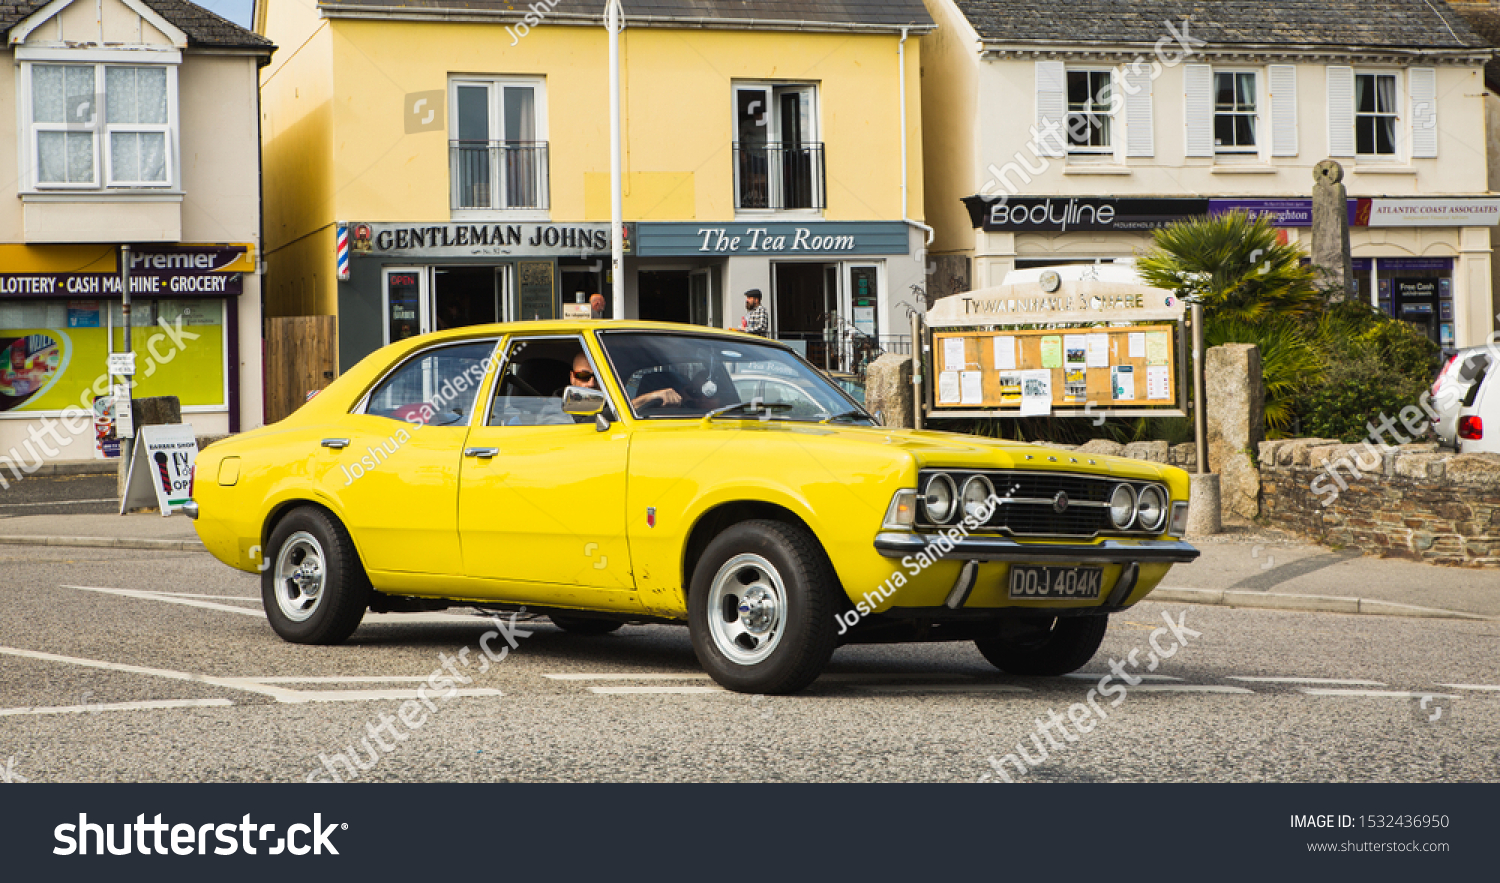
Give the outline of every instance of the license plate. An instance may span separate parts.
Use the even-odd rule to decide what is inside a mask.
[[[1103,569],[1098,567],[1082,567],[1074,568],[1014,566],[1010,568],[1009,598],[1014,599],[1099,599],[1101,592]]]

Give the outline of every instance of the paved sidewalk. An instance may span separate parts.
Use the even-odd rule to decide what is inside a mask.
[[[1279,531],[1243,523],[1228,525],[1220,536],[1187,538],[1203,552],[1198,562],[1174,567],[1152,598],[1157,600],[1334,612],[1403,615],[1461,614],[1500,618],[1500,571],[1444,567],[1410,561],[1363,556],[1356,550],[1333,551]],[[166,518],[153,513],[122,516],[89,514],[0,516],[0,553],[9,545],[84,545],[120,548],[171,549],[203,549],[189,519],[180,514]]]

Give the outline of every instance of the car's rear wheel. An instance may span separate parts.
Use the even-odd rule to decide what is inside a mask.
[[[341,523],[323,509],[307,506],[294,509],[275,526],[268,543],[270,565],[262,574],[262,600],[271,627],[288,642],[308,644],[338,644],[350,636],[360,624],[373,590],[348,533]]]
[[[622,627],[624,623],[610,620],[560,615],[549,615],[552,624],[566,632],[579,635],[601,635],[611,633]]]
[[[803,528],[767,519],[739,523],[724,531],[709,544],[694,570],[689,597],[690,630],[696,657],[714,680],[728,689],[746,693],[785,694],[796,692],[815,680],[832,655],[835,645],[836,582],[832,568],[814,536]]]
[[[1057,676],[1074,672],[1088,663],[1101,645],[1108,626],[1108,618],[1105,614],[1062,617],[1029,617],[1009,619],[1002,622],[993,636],[976,640],[975,644],[982,655],[997,668],[1010,674],[1036,676]]]

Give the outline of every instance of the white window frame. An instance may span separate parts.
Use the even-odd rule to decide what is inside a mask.
[[[178,94],[178,69],[181,54],[175,52],[139,53],[124,51],[79,53],[72,50],[17,50],[21,70],[18,79],[18,128],[27,144],[19,153],[22,162],[21,179],[29,192],[105,192],[172,191],[179,181],[180,129]],[[32,81],[33,67],[39,65],[93,67],[96,102],[94,116],[86,130],[91,134],[94,154],[94,174],[92,183],[39,182],[40,161],[39,133],[47,131],[78,132],[79,128],[67,123],[33,123]],[[167,76],[167,124],[107,124],[106,69],[110,67],[165,68]],[[166,133],[165,182],[113,181],[109,135],[118,132],[155,132]]]
[[[1404,128],[1407,123],[1403,111],[1406,93],[1401,71],[1392,69],[1367,69],[1355,68],[1353,72],[1352,88],[1350,99],[1353,103],[1351,113],[1354,129],[1352,139],[1357,162],[1362,164],[1400,162],[1404,159],[1408,139],[1405,135]],[[1358,106],[1358,82],[1361,77],[1383,77],[1390,77],[1394,81],[1393,110],[1389,113],[1361,113]],[[1392,153],[1359,153],[1359,122],[1362,117],[1389,118],[1393,120]]]
[[[458,91],[460,87],[482,86],[488,90],[489,142],[515,140],[493,137],[497,134],[504,135],[504,89],[508,86],[527,86],[533,88],[534,142],[549,144],[547,169],[540,184],[548,193],[547,208],[511,208],[493,206],[501,192],[502,169],[491,168],[491,207],[451,208],[451,216],[455,219],[475,219],[501,216],[512,219],[546,220],[550,219],[550,142],[547,125],[548,117],[546,78],[540,76],[451,74],[448,81],[447,96],[449,112],[448,138],[452,141],[458,140]],[[454,172],[450,157],[448,170],[450,185]],[[507,189],[511,182],[504,180],[504,185]]]
[[[785,145],[787,122],[782,114],[779,97],[790,92],[801,93],[808,105],[807,121],[810,132],[803,132],[802,143],[821,145],[826,163],[826,144],[822,141],[823,125],[822,118],[821,82],[804,80],[731,80],[731,110],[732,143],[740,143],[739,120],[740,94],[745,93],[758,93],[764,96],[768,143]],[[768,215],[796,215],[821,217],[826,210],[827,192],[822,165],[813,162],[809,185],[825,204],[824,208],[761,208],[739,207],[735,209],[736,217],[751,218]],[[784,183],[778,175],[767,175],[767,203],[774,206],[784,200]],[[734,203],[739,204],[742,184],[740,164],[736,158],[733,162]]]
[[[1110,160],[1118,162],[1125,138],[1123,112],[1125,95],[1117,68],[1111,67],[1069,65],[1064,68],[1063,91],[1063,106],[1064,110],[1063,133],[1068,158],[1072,160]],[[1109,77],[1110,97],[1102,112],[1086,112],[1109,120],[1107,143],[1101,146],[1073,144],[1070,123],[1075,114],[1069,93],[1069,77],[1074,73],[1095,74],[1104,74]],[[1091,92],[1090,103],[1094,103],[1097,98],[1097,92]]]
[[[1210,120],[1210,137],[1216,157],[1264,157],[1268,146],[1267,99],[1267,78],[1263,68],[1213,67],[1211,71]],[[1226,148],[1217,142],[1217,122],[1221,113],[1217,103],[1218,92],[1217,81],[1220,74],[1235,76],[1249,75],[1255,78],[1253,93],[1255,104],[1253,113],[1248,114],[1241,111],[1225,111],[1226,116],[1251,116],[1255,143],[1248,148],[1237,146]]]

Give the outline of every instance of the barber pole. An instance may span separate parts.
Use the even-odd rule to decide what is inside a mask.
[[[349,233],[347,225],[337,225],[337,279],[341,281],[349,281],[350,275]]]

